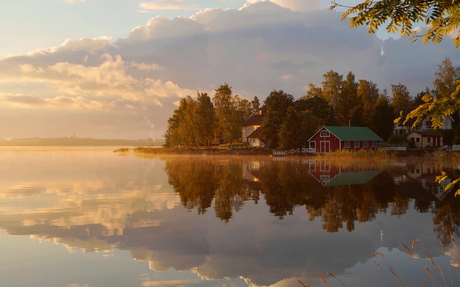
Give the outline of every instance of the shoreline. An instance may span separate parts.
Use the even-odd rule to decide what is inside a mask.
[[[263,149],[240,149],[236,148],[232,149],[204,148],[174,148],[152,147],[136,147],[132,148],[120,148],[112,152],[117,153],[125,153],[130,152],[154,155],[206,155],[215,156],[219,155],[238,156],[265,156],[277,158],[320,158],[327,159],[350,158],[378,158],[382,159],[401,158],[436,159],[440,159],[444,160],[448,159],[455,160],[460,160],[460,152],[444,151],[413,150],[399,151],[376,150],[370,151],[356,151],[352,152],[346,151],[337,152],[326,154],[303,154],[303,153],[287,155],[273,155],[273,150]]]

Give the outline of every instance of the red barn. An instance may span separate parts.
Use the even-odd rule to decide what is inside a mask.
[[[371,149],[376,149],[380,143],[384,141],[377,135],[368,128],[366,127],[329,126],[325,126],[315,133],[308,141],[309,149],[317,153],[322,153],[333,152],[339,150],[348,150]]]

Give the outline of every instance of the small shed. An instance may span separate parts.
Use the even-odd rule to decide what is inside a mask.
[[[444,145],[444,136],[442,133],[434,131],[412,131],[414,132],[410,132],[407,136],[407,140],[412,143],[415,147],[421,148],[432,147],[440,147]]]
[[[366,127],[331,126],[325,126],[316,132],[308,141],[309,149],[318,153],[326,153],[341,150],[376,149],[383,140],[383,139]]]

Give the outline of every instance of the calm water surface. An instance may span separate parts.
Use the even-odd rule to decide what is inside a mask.
[[[6,147],[0,150],[0,286],[64,286],[69,287],[130,286],[301,286],[298,280],[313,286],[325,286],[320,276],[324,276],[330,286],[402,286],[390,269],[397,275],[405,286],[460,286],[460,278],[456,269],[460,262],[460,252],[454,243],[459,242],[460,200],[433,180],[444,169],[452,179],[460,176],[458,169],[436,163],[393,162],[387,165],[354,163],[336,165],[322,161],[239,157],[143,157],[132,154],[119,155],[112,152],[115,148],[68,147],[64,148]],[[425,270],[425,265],[431,271],[432,279]],[[412,256],[402,243],[412,250]]]

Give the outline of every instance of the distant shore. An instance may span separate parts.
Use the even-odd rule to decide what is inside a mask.
[[[161,146],[165,142],[162,140],[142,139],[103,139],[87,138],[73,137],[51,138],[46,138],[34,137],[32,138],[15,138],[8,140],[4,139],[0,139],[0,146]]]

